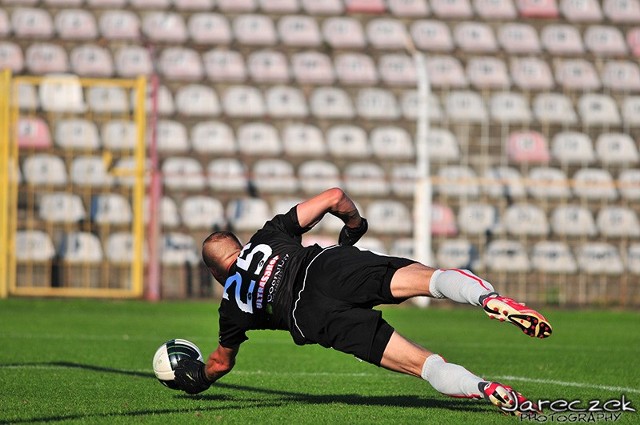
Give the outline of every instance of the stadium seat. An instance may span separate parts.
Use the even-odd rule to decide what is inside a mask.
[[[431,207],[431,233],[435,236],[445,236],[449,237],[457,235],[458,231],[455,217],[452,208],[447,205],[445,205],[438,203],[433,203]]]
[[[277,34],[272,20],[267,15],[249,14],[239,15],[233,20],[232,27],[234,36],[237,41],[243,45],[252,46],[272,46],[276,44],[277,40]]]
[[[383,241],[379,238],[371,236],[366,235],[360,239],[354,246],[361,250],[371,251],[378,254],[383,255],[387,255],[387,250]],[[334,239],[332,244],[336,244]]]
[[[320,2],[316,0],[300,0],[302,7],[308,14],[313,15],[339,15],[343,13],[344,7],[342,1],[338,0],[324,0]]]
[[[408,86],[415,87],[417,83],[417,78],[415,64],[412,58],[407,55],[401,54],[386,54],[380,56],[378,64],[379,73],[382,81],[391,86]]]
[[[91,201],[91,221],[100,225],[123,225],[130,224],[132,220],[132,210],[128,200],[123,195],[115,193],[107,193],[94,196]]]
[[[341,187],[340,173],[336,165],[328,161],[320,160],[311,160],[302,163],[298,169],[298,178],[300,186],[304,193],[314,195],[332,187]]]
[[[97,114],[127,114],[130,110],[129,100],[126,92],[122,87],[108,86],[93,86],[88,88],[86,93],[88,106],[91,111]]]
[[[205,185],[205,179],[202,167],[198,161],[191,157],[185,157],[173,156],[164,160],[161,167],[163,177],[164,185],[168,190],[178,191],[185,190],[191,190],[195,191],[204,189]]]
[[[621,112],[624,124],[630,126],[636,126],[640,125],[640,96],[627,96],[622,99]]]
[[[604,169],[588,168],[582,168],[573,175],[573,189],[576,196],[583,199],[594,200],[604,200],[613,201],[618,197],[612,177],[609,171]]]
[[[209,80],[213,82],[241,82],[246,79],[247,73],[242,55],[236,51],[217,48],[204,53],[202,56],[205,72]]]
[[[585,50],[582,42],[582,38],[576,26],[568,24],[550,24],[542,28],[540,35],[542,45],[551,55],[581,55]]]
[[[445,103],[445,108],[447,116],[453,121],[457,122],[476,123],[482,123],[488,121],[488,112],[481,96],[477,92],[469,91],[452,91],[447,95]]]
[[[128,264],[132,262],[135,255],[134,252],[134,239],[132,234],[128,232],[113,232],[107,237],[104,251],[106,259],[112,264]],[[145,262],[148,258],[148,249],[145,242],[143,245],[143,256]]]
[[[404,128],[392,126],[381,126],[373,129],[370,134],[370,140],[373,153],[379,160],[388,160],[401,159],[410,160],[415,158],[415,151],[413,142],[410,135]]]
[[[158,64],[160,72],[165,79],[179,81],[197,81],[202,79],[204,75],[203,65],[199,53],[193,49],[181,47],[167,47],[160,52],[159,64]]]
[[[104,147],[110,150],[131,150],[135,149],[137,137],[137,132],[135,124],[133,121],[121,120],[112,120],[103,124],[101,128],[101,139]]]
[[[278,197],[272,204],[272,210],[274,215],[279,214],[284,214],[288,212],[292,208],[298,204],[304,201],[304,199],[296,197]],[[335,244],[335,240],[333,238],[331,244]]]
[[[603,10],[606,17],[614,23],[624,24],[639,23],[640,21],[640,2],[637,0],[603,0]]]
[[[185,125],[179,121],[162,119],[157,121],[157,148],[159,152],[166,153],[180,153],[189,151],[190,147],[189,139],[187,135],[187,131]],[[147,137],[151,137],[150,132]]]
[[[497,43],[493,32],[491,28],[488,24],[481,22],[476,22],[468,21],[457,24],[454,28],[453,35],[455,43],[462,51],[470,53],[493,53],[497,51]]]
[[[17,262],[43,262],[52,260],[56,254],[54,246],[50,236],[46,232],[38,230],[18,230],[15,235],[15,257]]]
[[[17,105],[20,110],[31,110],[31,111],[39,109],[39,100],[35,85],[27,82],[21,82],[14,85],[12,92],[13,99],[17,99]],[[2,67],[2,61],[1,57],[2,53],[2,48],[0,45],[0,67]]]
[[[320,45],[322,41],[321,34],[317,22],[312,16],[296,15],[288,15],[279,19],[277,28],[280,40],[284,45],[294,47],[316,47]]]
[[[489,105],[491,120],[506,124],[515,123],[528,123],[532,121],[532,113],[529,108],[528,101],[523,94],[513,92],[500,92],[492,95]]]
[[[637,164],[640,160],[640,158],[636,144],[629,134],[623,133],[601,133],[596,140],[596,150],[598,158],[602,163],[608,166],[613,165],[624,165]]]
[[[224,12],[229,12],[233,13],[238,12],[249,12],[253,11],[257,8],[257,4],[256,0],[216,0],[217,7]]]
[[[114,64],[110,53],[108,49],[95,45],[82,45],[72,49],[70,56],[71,70],[76,74],[82,77],[102,77],[107,78],[112,76],[114,72]]]
[[[116,10],[107,10],[100,14],[98,24],[101,36],[108,40],[134,40],[140,38],[140,29],[141,25],[138,17],[133,11],[122,9]]]
[[[495,207],[486,203],[466,203],[460,207],[457,218],[459,227],[462,233],[473,235],[483,235],[489,232],[493,232],[496,228],[498,224],[498,214]]]
[[[530,195],[536,199],[567,199],[571,197],[571,193],[569,183],[565,172],[558,168],[548,167],[535,167],[530,170],[527,178],[528,182],[527,188]]]
[[[295,192],[298,188],[298,184],[293,166],[289,161],[282,159],[259,159],[254,163],[252,171],[252,180],[259,193],[264,194],[276,193],[283,194],[290,194]]]
[[[556,82],[563,88],[567,90],[594,91],[600,89],[601,83],[593,65],[585,59],[568,59],[556,62],[555,75]]]
[[[259,4],[260,8],[263,12],[270,13],[282,14],[287,13],[295,13],[299,11],[300,7],[298,0],[259,0]]]
[[[628,46],[631,54],[635,57],[640,56],[640,27],[635,27],[627,30],[626,41]]]
[[[101,262],[103,258],[103,254],[101,242],[97,236],[88,232],[72,232],[64,234],[61,244],[59,254],[63,262],[70,264],[96,264]]]
[[[401,49],[405,48],[408,37],[405,27],[402,21],[387,17],[383,18],[375,18],[368,22],[366,26],[366,36],[369,43],[373,48],[382,50],[395,49]]]
[[[541,52],[541,46],[537,31],[532,25],[526,23],[516,22],[509,22],[501,25],[497,30],[497,40],[501,47],[509,54],[536,54]]]
[[[473,0],[473,4],[476,14],[486,21],[499,20],[505,20],[507,21],[516,19],[517,15],[515,7],[511,0]]]
[[[261,117],[266,113],[266,109],[261,92],[257,88],[250,86],[242,85],[240,86],[232,86],[227,88],[222,97],[223,109],[226,114],[231,117]]]
[[[184,225],[189,229],[203,229],[207,230],[222,229],[226,224],[224,208],[221,202],[217,199],[207,196],[197,195],[187,197],[181,202],[180,213]]]
[[[383,197],[388,196],[390,189],[384,171],[381,166],[376,163],[370,162],[352,162],[345,166],[343,177],[344,184],[347,192],[352,193],[356,196],[368,196]]]
[[[133,9],[144,10],[154,10],[158,9],[161,10],[165,10],[169,9],[171,4],[171,0],[129,0],[130,5]]]
[[[64,149],[74,149],[90,151],[99,149],[101,143],[96,124],[92,121],[84,119],[62,119],[56,124],[54,135],[54,141],[56,145]]]
[[[595,154],[592,142],[587,134],[574,131],[562,131],[557,133],[553,137],[551,151],[553,158],[562,164],[582,164],[583,166],[592,163],[595,159]]]
[[[293,76],[299,84],[324,84],[331,85],[335,80],[335,74],[332,61],[326,54],[316,51],[306,51],[298,53],[291,54],[291,68]]]
[[[365,34],[361,24],[356,18],[348,17],[335,16],[330,17],[323,21],[322,26],[322,32],[325,42],[335,49],[347,49],[362,48],[366,46]]]
[[[177,10],[182,12],[187,11],[204,11],[213,9],[214,4],[216,0],[172,0],[173,4]]]
[[[468,84],[467,79],[463,68],[459,60],[452,56],[434,56],[427,57],[426,63],[427,73],[429,77],[430,83],[432,87],[453,88],[465,88]]]
[[[378,78],[375,65],[371,57],[361,53],[345,53],[335,56],[335,66],[336,74],[341,83],[345,85],[349,85],[353,84],[360,85],[374,85],[378,82]]]
[[[392,167],[390,172],[391,186],[391,190],[396,196],[403,197],[410,197],[414,196],[416,190],[417,170],[415,164],[399,164]]]
[[[565,95],[558,93],[540,93],[533,99],[533,107],[534,115],[540,123],[549,124],[573,124],[577,123],[577,115],[573,107],[571,100]]]
[[[309,124],[293,123],[285,126],[282,132],[282,136],[283,148],[286,155],[294,157],[305,156],[321,158],[328,152],[324,142],[323,134],[319,128]]]
[[[576,258],[578,263],[579,269],[587,274],[618,275],[623,273],[624,267],[618,251],[612,244],[601,242],[588,242],[581,245],[576,248]]]
[[[357,14],[359,13],[366,14],[382,14],[386,12],[386,5],[384,0],[345,0],[345,5],[347,13]]]
[[[366,132],[360,127],[345,124],[332,127],[327,130],[326,135],[326,141],[329,153],[336,158],[351,158],[362,159],[370,157],[371,153],[371,148],[369,145]]]
[[[407,234],[411,232],[413,225],[411,217],[411,212],[406,205],[398,201],[390,200],[374,200],[367,206],[365,215],[369,221],[369,228],[372,234],[386,235],[391,234]]]
[[[64,162],[61,158],[55,155],[43,153],[30,155],[24,159],[22,167],[23,175],[26,183],[35,186],[60,186],[67,184],[67,174]]]
[[[587,28],[584,34],[585,45],[586,45],[588,51],[599,57],[610,56],[624,56],[628,53],[624,37],[621,31],[616,27],[612,26],[592,25]]]
[[[414,245],[415,243],[413,238],[402,238],[394,239],[391,244],[389,251],[389,255],[412,259],[417,260],[414,253]],[[433,263],[434,257],[432,253],[430,257]]]
[[[633,243],[629,245],[628,250],[626,254],[626,261],[627,269],[632,273],[636,275],[640,275],[640,243]]]
[[[50,39],[54,33],[54,28],[51,16],[47,10],[43,8],[27,7],[19,7],[14,9],[11,15],[11,25],[14,35],[18,39]]]
[[[71,182],[78,186],[107,187],[111,185],[113,181],[113,177],[108,172],[107,165],[102,157],[98,156],[75,156],[70,167],[70,174]]]
[[[430,157],[439,162],[458,161],[461,157],[459,145],[458,141],[452,132],[448,129],[436,128],[431,128],[427,135],[427,142],[429,146],[429,153]]]
[[[183,266],[186,264],[194,265],[199,263],[200,257],[193,237],[187,234],[175,232],[169,232],[162,235],[161,256],[161,263],[166,266]]]
[[[567,21],[574,23],[591,22],[599,22],[604,18],[598,0],[560,0],[560,11]]]
[[[164,11],[150,11],[143,16],[142,23],[142,33],[152,42],[159,43],[184,44],[188,37],[186,25],[182,16],[178,12]]]
[[[468,0],[432,0],[430,3],[433,14],[437,17],[443,19],[458,19],[471,18],[474,13]]]
[[[510,160],[516,163],[545,163],[549,161],[550,157],[546,139],[542,134],[535,131],[517,131],[511,133],[507,140],[506,153]]]
[[[623,60],[622,61],[610,60],[605,63],[601,72],[601,77],[604,88],[618,92],[640,92],[640,70],[637,64],[631,61]]]
[[[134,156],[121,157],[116,161],[111,172],[115,175],[114,183],[119,186],[132,188],[134,186],[136,178],[135,171],[137,168],[137,160]],[[149,159],[147,158],[144,163],[144,168],[147,170],[151,169],[151,164]],[[145,185],[148,185],[150,181],[150,176],[147,174],[144,179]]]
[[[636,200],[640,200],[640,170],[633,168],[635,169],[630,169],[622,170],[618,178],[618,186],[622,197],[627,200],[632,201]]]
[[[304,118],[309,114],[308,110],[306,100],[302,91],[296,87],[288,86],[275,86],[266,90],[265,97],[268,115],[273,118]]]
[[[579,98],[578,103],[578,110],[582,121],[586,126],[601,125],[619,125],[622,121],[614,99],[609,95],[602,93],[586,93]]]
[[[60,45],[48,43],[38,43],[29,44],[25,51],[25,62],[28,72],[34,74],[49,74],[66,73],[69,68],[68,60],[66,51]]]
[[[430,10],[428,2],[419,0],[388,0],[387,6],[392,15],[405,18],[417,18],[425,16],[429,14]]]
[[[319,87],[312,91],[309,102],[312,115],[318,118],[332,119],[351,119],[355,117],[355,112],[349,96],[345,91],[337,87]]]
[[[12,31],[11,26],[8,15],[6,10],[2,9],[0,9],[0,37],[6,38],[11,32]]]
[[[486,268],[492,271],[513,272],[525,272],[530,270],[530,264],[529,259],[522,243],[518,241],[500,239],[489,242],[483,257],[483,262]]]
[[[55,15],[54,22],[54,26],[58,37],[63,40],[71,40],[75,41],[82,40],[92,40],[98,37],[98,28],[94,16],[91,12],[86,10],[72,8],[74,9],[62,9]]]
[[[0,41],[0,69],[10,69],[14,73],[19,73],[23,70],[25,65],[25,61],[23,53],[21,49],[18,44],[12,42],[6,41]]]
[[[114,57],[115,68],[118,75],[123,78],[133,78],[139,75],[149,75],[153,69],[151,58],[148,50],[141,46],[129,45],[125,45],[116,50]]]
[[[454,48],[454,44],[452,35],[448,26],[443,22],[435,20],[415,20],[410,27],[410,33],[416,47],[421,50],[432,52],[451,52]]]
[[[222,158],[213,160],[208,164],[207,169],[208,183],[210,188],[217,192],[242,192],[246,190],[248,186],[247,175],[247,170],[240,160],[233,158]]]
[[[237,141],[240,153],[252,156],[259,156],[263,155],[276,157],[281,155],[282,151],[282,145],[278,134],[276,130],[272,125],[260,122],[249,122],[239,126],[237,130]]]
[[[223,45],[228,45],[231,41],[233,37],[230,25],[226,18],[221,14],[202,12],[192,14],[187,23],[187,29],[191,40],[196,44]]]
[[[416,90],[407,90],[402,93],[400,101],[401,105],[402,113],[405,119],[410,120],[416,120],[418,116],[426,112],[428,119],[432,122],[440,122],[445,118],[437,96],[432,94],[427,95],[426,104],[426,111],[420,107],[419,102],[418,94]]]
[[[560,205],[553,210],[550,217],[550,221],[553,233],[563,236],[593,236],[597,234],[595,222],[592,213],[586,207],[575,205]]]
[[[505,166],[490,167],[486,169],[483,175],[483,180],[484,192],[493,198],[500,198],[507,197],[508,199],[519,198],[523,198],[526,193],[525,186],[520,172],[514,168]]]
[[[401,111],[393,92],[385,89],[373,87],[359,89],[356,99],[356,109],[359,116],[364,119],[369,120],[395,120],[401,117]]]
[[[524,18],[558,18],[559,13],[556,0],[516,0],[516,5],[520,16]]]
[[[216,93],[210,86],[198,84],[187,84],[182,86],[176,91],[175,98],[175,103],[177,112],[186,117],[207,117],[216,116],[221,113],[221,107]]]
[[[468,240],[462,239],[445,239],[438,247],[435,259],[439,268],[448,269],[465,269],[474,268],[478,258],[478,254],[476,249]]]
[[[538,241],[532,249],[531,258],[531,263],[534,270],[542,272],[553,273],[575,273],[577,270],[577,265],[573,256],[568,246],[565,242],[553,241],[545,241]]]
[[[34,117],[22,116],[18,118],[17,127],[17,143],[19,149],[46,149],[52,147],[52,141],[49,128],[45,120],[39,117]]]
[[[86,212],[82,200],[79,195],[67,192],[54,192],[52,193],[45,193],[41,195],[39,202],[39,218],[47,222],[58,223],[76,223],[86,218]]]
[[[265,200],[257,198],[243,198],[231,200],[227,205],[226,212],[226,217],[234,231],[243,231],[252,232],[261,228],[265,222],[272,218],[272,213],[268,204]]]
[[[237,152],[235,137],[231,128],[225,123],[217,121],[200,121],[191,128],[191,141],[194,151],[198,153],[219,155],[223,155],[227,154],[231,155]]]
[[[286,56],[280,52],[272,50],[260,50],[249,55],[247,59],[247,67],[249,74],[253,81],[260,83],[281,83],[289,81],[289,70]]]
[[[597,212],[596,223],[599,230],[600,234],[606,237],[625,237],[636,238],[640,236],[640,223],[637,214],[630,207],[614,206],[604,206]]]
[[[554,87],[554,80],[549,66],[545,60],[535,57],[512,57],[510,64],[510,73],[514,84],[521,89],[526,91],[531,90],[549,90]],[[553,93],[545,93],[541,95],[549,95]]]
[[[438,170],[437,182],[434,186],[436,191],[442,195],[456,197],[477,197],[479,194],[479,182],[475,171],[470,167],[463,165],[449,165],[443,167]]]
[[[468,59],[467,65],[467,73],[468,79],[472,86],[480,90],[485,89],[508,89],[510,85],[510,81],[506,66],[502,60],[495,57],[481,56]]]
[[[532,235],[539,236],[546,236],[549,232],[549,226],[545,212],[541,207],[530,203],[519,203],[509,206],[504,214],[504,225],[509,234],[516,236]]]

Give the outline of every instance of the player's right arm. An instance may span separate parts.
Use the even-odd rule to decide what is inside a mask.
[[[212,383],[214,382],[231,371],[235,364],[235,359],[238,353],[239,347],[226,347],[219,345],[216,350],[211,353],[206,363],[205,370],[207,379]]]

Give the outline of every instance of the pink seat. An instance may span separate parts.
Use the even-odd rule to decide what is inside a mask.
[[[603,5],[604,15],[613,22],[616,23],[640,23],[640,1],[636,0],[604,0]]]
[[[232,25],[234,35],[238,42],[248,45],[257,45],[262,46],[275,45],[277,40],[277,34],[272,20],[266,15],[249,14],[245,15],[240,15],[235,18]]]
[[[468,18],[472,17],[473,13],[471,6],[468,0],[432,0],[431,3],[432,11],[437,17],[447,19],[464,18]]]
[[[10,69],[14,73],[18,73],[22,71],[24,67],[24,57],[22,51],[18,45],[12,42],[4,41],[0,41],[0,69]]]
[[[204,72],[200,56],[195,50],[181,47],[170,47],[164,49],[160,55],[159,67],[162,75],[169,80],[194,81],[202,79]]]
[[[336,78],[331,60],[326,54],[315,51],[306,51],[299,53],[294,53],[291,57],[291,64],[293,76],[298,83],[305,84],[332,84]]]
[[[101,34],[103,37],[109,40],[132,39],[137,39],[140,35],[140,20],[136,14],[128,10],[109,10],[111,11],[106,11],[99,17],[99,26]]]
[[[95,45],[82,45],[73,49],[70,54],[71,70],[80,76],[93,77],[111,77],[114,72],[114,67],[110,52],[105,48]]]
[[[601,84],[598,75],[595,70],[593,64],[584,59],[567,59],[556,64],[555,75],[556,80],[564,89],[589,90],[596,90],[600,88]]]
[[[38,8],[17,8],[12,12],[11,21],[13,31],[16,37],[21,38],[32,38],[47,39],[53,36],[54,29],[52,19],[47,10]]]
[[[543,135],[535,131],[518,131],[510,134],[507,141],[507,155],[510,160],[516,163],[545,163],[550,160],[550,156],[546,139]]]
[[[598,56],[623,56],[627,54],[627,49],[622,32],[616,27],[610,26],[594,25],[587,28],[584,34],[585,43],[588,50],[592,53]]]
[[[36,74],[63,73],[68,72],[68,61],[66,52],[59,44],[41,43],[32,43],[27,49],[25,53],[26,59],[26,66],[29,72]]]
[[[201,13],[194,13],[189,19],[187,25],[189,34],[192,41],[199,44],[225,45],[230,43],[232,39],[232,32],[228,21],[223,15],[211,13],[199,12]]]
[[[631,29],[627,33],[626,40],[632,55],[636,57],[640,57],[640,27],[636,27]]]
[[[263,50],[252,53],[247,59],[247,66],[249,74],[254,82],[261,82],[280,83],[289,81],[289,71],[287,59],[283,53],[273,50]]]
[[[457,235],[458,231],[456,220],[453,211],[449,206],[437,203],[432,204],[431,225],[431,233],[435,236],[453,236]]]
[[[339,15],[344,12],[344,8],[343,4],[341,0],[325,0],[321,1],[315,0],[300,0],[303,9],[310,15]]]
[[[202,58],[203,60],[205,72],[209,80],[216,82],[239,82],[245,80],[247,73],[242,55],[236,51],[225,49],[213,49],[203,54]]]
[[[517,15],[515,7],[512,0],[474,0],[473,3],[476,13],[485,20],[514,20]]]
[[[534,57],[523,57],[519,58],[512,58],[510,66],[510,72],[514,84],[524,90],[546,90],[550,89],[554,86],[554,82],[552,74],[548,64],[542,59]]]
[[[64,9],[57,13],[54,21],[55,27],[59,37],[66,40],[87,40],[94,39],[98,36],[98,31],[95,19],[92,13],[86,10],[78,9]]]
[[[322,38],[316,21],[312,16],[292,15],[282,17],[278,22],[278,32],[280,39],[285,45],[297,47],[318,46],[321,44]]]
[[[492,30],[487,24],[476,22],[464,22],[457,25],[454,30],[454,39],[457,45],[465,52],[482,53],[486,53],[495,52],[497,49],[497,44]]]
[[[459,88],[466,87],[468,83],[462,66],[459,60],[452,56],[431,56],[427,58],[426,65],[431,84],[435,87],[444,87]]]
[[[46,122],[42,118],[36,117],[20,117],[17,124],[18,134],[18,147],[21,149],[46,149],[52,147],[52,140],[49,128]]]
[[[372,46],[378,49],[401,49],[405,48],[407,39],[408,36],[404,25],[401,21],[390,18],[377,18],[372,20],[367,24],[366,29],[367,39]]]
[[[348,13],[362,13],[381,14],[386,12],[386,6],[384,0],[345,0],[346,9]]]
[[[149,38],[152,42],[183,44],[187,39],[187,30],[184,20],[180,14],[173,12],[154,11],[146,14],[143,19],[142,24],[142,30],[145,36]]]
[[[467,65],[467,75],[470,82],[473,86],[480,89],[499,88],[508,88],[510,85],[509,77],[505,63],[496,57],[485,57],[474,57],[468,60]]]
[[[584,48],[580,34],[576,26],[565,24],[551,24],[543,28],[541,32],[541,40],[544,47],[549,53],[559,55],[567,55],[580,54],[584,53]]]
[[[502,48],[509,53],[525,53],[529,54],[538,53],[541,51],[540,43],[536,29],[531,25],[523,23],[508,23],[500,26],[498,30],[498,41]]]
[[[427,1],[417,0],[388,0],[388,8],[391,14],[399,17],[416,18],[427,16],[430,11]]]
[[[322,25],[322,31],[324,39],[328,44],[335,48],[360,48],[365,46],[366,44],[364,32],[360,23],[357,19],[349,17],[332,17],[325,20]]]
[[[640,70],[636,62],[624,60],[619,61],[615,60],[605,62],[602,72],[602,81],[604,87],[613,91],[622,92],[636,92],[640,91]]]
[[[555,0],[516,0],[516,3],[520,16],[527,18],[557,18],[559,14],[558,8]]]
[[[417,79],[415,65],[414,61],[411,57],[404,54],[387,54],[380,57],[378,65],[380,75],[382,80],[388,85],[409,86],[415,87]]]
[[[118,75],[124,78],[128,78],[135,77],[139,75],[146,75],[150,74],[153,68],[148,50],[139,46],[123,46],[114,54],[114,61]]]
[[[560,6],[560,10],[565,18],[570,22],[599,22],[604,18],[598,0],[561,0]]]
[[[371,57],[362,53],[344,53],[335,57],[335,66],[337,76],[341,83],[346,84],[353,84],[372,85],[378,82],[378,78],[375,66]]]

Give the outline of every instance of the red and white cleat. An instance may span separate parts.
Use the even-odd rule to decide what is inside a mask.
[[[510,298],[497,295],[487,296],[483,301],[483,310],[493,319],[497,319],[501,321],[507,321],[517,326],[526,334],[532,337],[545,338],[551,335],[552,328],[548,321],[542,314],[519,303]]]
[[[509,386],[494,382],[480,382],[479,388],[484,398],[500,409],[504,414],[511,415],[520,416],[524,414],[529,415],[542,413],[536,404],[530,401]]]

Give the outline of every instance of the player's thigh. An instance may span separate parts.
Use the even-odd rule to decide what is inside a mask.
[[[429,289],[429,284],[432,274],[436,270],[420,263],[414,263],[396,270],[391,280],[390,287],[392,295],[396,298],[408,298],[418,296],[431,296]]]

